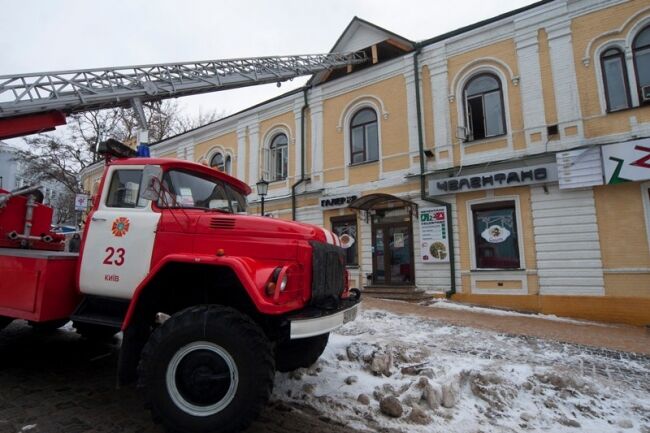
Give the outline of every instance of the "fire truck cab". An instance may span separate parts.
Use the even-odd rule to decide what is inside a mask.
[[[62,238],[52,234],[43,222],[52,214],[29,191],[14,193],[0,190],[0,329],[15,319],[26,319],[33,327],[56,328],[70,320],[84,338],[109,338],[121,330],[123,334],[117,371],[121,383],[137,382],[152,413],[171,430],[188,432],[241,431],[257,416],[271,394],[275,370],[287,371],[313,364],[325,348],[330,331],[355,318],[361,294],[348,288],[342,247],[336,235],[319,227],[246,214],[248,186],[233,177],[196,163],[173,159],[109,157],[86,223],[79,254],[62,252]],[[109,139],[105,151],[120,150],[120,144]]]

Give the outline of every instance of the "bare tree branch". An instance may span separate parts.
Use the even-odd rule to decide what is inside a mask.
[[[54,205],[62,218],[69,218],[69,200],[74,213],[74,194],[82,191],[79,173],[86,167],[99,160],[95,151],[99,142],[111,137],[125,142],[136,137],[139,125],[133,110],[121,108],[103,110],[69,115],[67,127],[60,133],[48,133],[24,138],[27,149],[18,151],[15,158],[21,162],[22,175],[34,182],[51,182],[63,185],[69,194],[64,195]],[[144,108],[149,130],[149,142],[156,142],[223,117],[223,113],[212,112],[202,113],[195,117],[182,114],[176,101],[165,101],[146,104]]]

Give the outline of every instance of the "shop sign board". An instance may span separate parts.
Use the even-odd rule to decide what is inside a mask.
[[[332,209],[340,208],[345,207],[350,203],[357,199],[357,195],[350,195],[348,196],[337,196],[329,197],[323,196],[320,200],[320,204],[321,208]]]
[[[419,208],[420,238],[420,246],[421,258],[423,263],[449,263],[449,239],[447,219],[447,209],[442,205],[441,207]]]
[[[606,184],[614,184],[632,181],[639,181],[650,180],[650,139],[641,139],[632,141],[607,145],[602,147],[603,163]]]
[[[429,196],[437,196],[446,194],[491,189],[555,182],[558,180],[557,167],[555,163],[549,163],[537,165],[512,168],[495,171],[443,178],[433,179],[429,179]]]
[[[560,152],[556,154],[559,183],[559,189],[566,189],[583,188],[601,185],[603,184],[603,174],[601,156],[601,152],[599,146]]]

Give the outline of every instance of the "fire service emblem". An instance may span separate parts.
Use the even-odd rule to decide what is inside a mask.
[[[112,227],[112,234],[117,237],[121,237],[125,236],[129,229],[130,225],[129,219],[125,217],[119,217],[114,220]]]

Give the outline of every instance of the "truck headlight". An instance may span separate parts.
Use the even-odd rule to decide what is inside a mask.
[[[286,289],[288,282],[288,275],[285,273],[283,277],[281,282],[280,283],[280,291],[284,291]]]

